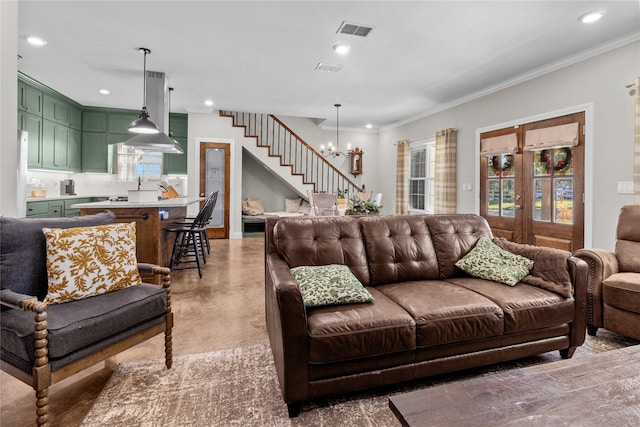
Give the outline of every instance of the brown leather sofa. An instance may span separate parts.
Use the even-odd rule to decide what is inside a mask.
[[[622,208],[619,214],[615,252],[599,249],[581,249],[575,252],[575,256],[585,260],[589,266],[589,272],[587,286],[587,329],[590,335],[594,336],[600,327],[640,341],[640,205],[629,205]]]
[[[535,259],[532,275],[539,265],[539,277],[532,277],[531,283],[545,284],[544,265],[566,276],[568,297],[522,282],[513,287],[499,283],[470,277],[453,265],[472,248],[481,236],[492,237],[486,219],[473,215],[409,215],[400,216],[283,218],[267,220],[265,284],[267,328],[282,394],[292,416],[297,415],[302,402],[333,395],[356,391],[557,350],[567,359],[584,342],[587,264],[566,251],[500,242],[504,248]],[[299,288],[289,269],[298,265],[346,264],[376,300],[372,303],[339,305],[305,308]]]

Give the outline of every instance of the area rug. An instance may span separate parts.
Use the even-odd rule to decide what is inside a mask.
[[[538,363],[547,363],[559,358],[557,352],[463,372],[445,375],[366,393],[352,394],[344,397],[319,401],[303,405],[300,417],[289,419],[286,406],[282,400],[270,348],[264,344],[234,349],[175,357],[172,369],[166,370],[163,360],[127,363],[119,366],[110,379],[84,420],[82,426],[140,427],[247,426],[325,426],[348,426],[387,427],[400,425],[388,407],[388,397],[398,393],[416,390],[449,381],[456,381]],[[587,337],[585,344],[576,351],[574,358],[639,343],[600,330],[598,338]]]

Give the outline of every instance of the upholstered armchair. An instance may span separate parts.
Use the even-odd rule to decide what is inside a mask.
[[[161,333],[165,333],[165,358],[167,369],[172,365],[171,331],[173,322],[170,294],[170,272],[168,268],[147,264],[136,264],[135,251],[116,235],[110,234],[112,229],[125,232],[135,246],[135,228],[130,224],[113,224],[115,217],[110,211],[100,214],[71,218],[26,219],[0,218],[0,286],[0,367],[6,372],[34,388],[36,395],[36,424],[46,426],[49,422],[48,390],[49,386],[150,338]],[[65,249],[70,257],[85,256],[87,246],[104,262],[107,274],[97,273],[103,280],[121,283],[121,277],[136,278],[126,286],[105,290],[102,284],[93,296],[80,295],[88,286],[88,282],[97,283],[96,279],[84,280],[96,271],[95,262],[82,258],[71,267],[60,263]],[[89,237],[79,241],[85,244],[80,251],[67,243],[52,257],[53,236],[73,234],[77,227],[85,227]],[[52,291],[52,272],[63,274],[76,274],[78,291],[59,288]],[[140,283],[140,273],[150,273],[162,276],[162,285]],[[108,262],[127,258],[133,270],[119,277],[117,270],[123,267],[120,262]],[[104,242],[111,242],[112,250],[100,250],[110,246],[96,247]],[[65,303],[57,298],[70,298]]]
[[[629,205],[622,208],[619,214],[617,229],[617,238],[614,252],[598,249],[581,249],[575,252],[575,256],[583,259],[589,264],[589,274],[587,286],[587,332],[594,337],[599,327],[636,339],[640,341],[640,205]]]

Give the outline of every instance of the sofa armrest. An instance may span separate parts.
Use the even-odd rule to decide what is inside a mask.
[[[587,300],[586,292],[588,280],[588,264],[583,260],[572,255],[567,261],[567,267],[570,274],[573,287],[573,297],[575,302],[574,309],[574,317],[571,326],[570,348],[574,349],[583,344],[585,339],[586,326]]]
[[[574,256],[584,260],[588,265],[587,285],[586,289],[587,299],[587,322],[590,326],[597,327],[603,327],[603,294],[602,283],[610,276],[618,272],[619,268],[617,259],[614,252],[598,249],[580,249],[574,253]]]
[[[309,395],[308,385],[309,381],[308,367],[309,355],[309,348],[306,312],[298,284],[293,277],[286,262],[275,253],[266,253],[265,296],[265,307],[267,326],[269,338],[283,397],[287,404],[302,402],[308,399]]]

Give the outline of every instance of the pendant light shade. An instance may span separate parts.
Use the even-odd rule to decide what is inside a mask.
[[[144,53],[143,96],[143,106],[138,119],[135,120],[129,125],[128,130],[135,133],[142,134],[155,134],[160,132],[158,126],[149,119],[149,114],[146,108],[146,56],[151,53],[150,49],[144,48],[138,49]]]

